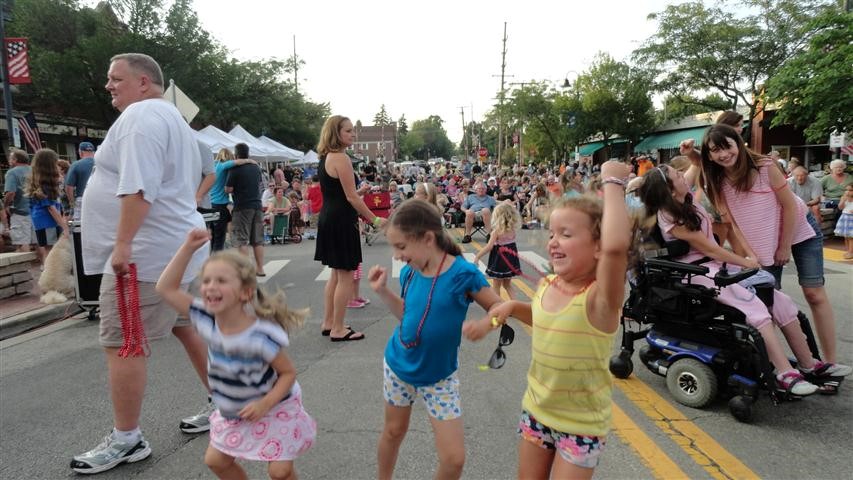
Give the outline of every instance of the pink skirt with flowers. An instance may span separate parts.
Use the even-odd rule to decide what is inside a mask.
[[[278,404],[259,420],[254,422],[237,419],[227,419],[221,416],[218,410],[211,414],[210,445],[217,450],[233,457],[250,460],[273,461],[284,461],[293,460],[309,450],[315,441],[316,433],[316,423],[303,408],[300,392],[296,391],[287,399]]]

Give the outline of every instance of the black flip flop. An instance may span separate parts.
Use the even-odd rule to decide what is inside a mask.
[[[357,341],[362,340],[366,338],[364,334],[356,332],[350,328],[345,336],[337,338],[333,337],[329,337],[332,342],[342,342]],[[353,336],[358,334],[362,336],[356,337]]]
[[[324,329],[320,331],[322,336],[326,337],[330,336],[331,332],[331,329]],[[352,330],[351,327],[352,326],[346,325],[345,328],[349,330]]]

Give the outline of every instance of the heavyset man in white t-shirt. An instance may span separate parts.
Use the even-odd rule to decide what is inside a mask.
[[[89,452],[75,456],[71,463],[72,470],[82,473],[96,473],[110,469],[122,463],[139,461],[149,456],[151,449],[138,428],[146,382],[146,356],[119,357],[118,352],[123,340],[115,289],[117,275],[127,278],[130,264],[136,264],[142,321],[147,339],[151,341],[173,334],[182,342],[196,370],[206,385],[206,347],[189,323],[176,324],[176,314],[153,290],[161,273],[190,230],[204,227],[203,217],[196,210],[195,194],[202,172],[200,153],[192,131],[175,107],[163,99],[163,76],[159,66],[151,57],[141,54],[123,54],[112,57],[106,88],[112,96],[112,105],[121,112],[95,155],[95,168],[84,192],[81,233],[84,270],[88,274],[103,274],[100,293],[100,343],[105,348],[114,418],[114,429],[103,442]],[[207,248],[202,248],[194,255],[183,280],[186,285],[195,277],[208,254]]]

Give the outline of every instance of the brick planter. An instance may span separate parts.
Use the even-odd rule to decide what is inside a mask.
[[[31,272],[29,270],[32,262],[37,258],[34,252],[21,253],[15,252],[13,253],[0,253],[0,299],[3,299],[18,295],[30,293],[34,287],[34,283]]]

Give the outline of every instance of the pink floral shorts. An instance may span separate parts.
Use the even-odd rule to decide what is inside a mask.
[[[275,406],[261,419],[254,422],[237,419],[227,419],[221,416],[218,410],[211,414],[210,444],[214,449],[236,458],[265,461],[282,461],[293,460],[308,451],[314,443],[316,435],[316,423],[303,408],[300,393],[295,393]]]
[[[575,465],[586,468],[595,468],[599,462],[602,450],[606,442],[606,437],[576,435],[560,432],[544,425],[539,422],[527,411],[523,409],[518,428],[518,432],[525,440],[535,444],[544,449],[556,450],[564,460]]]

